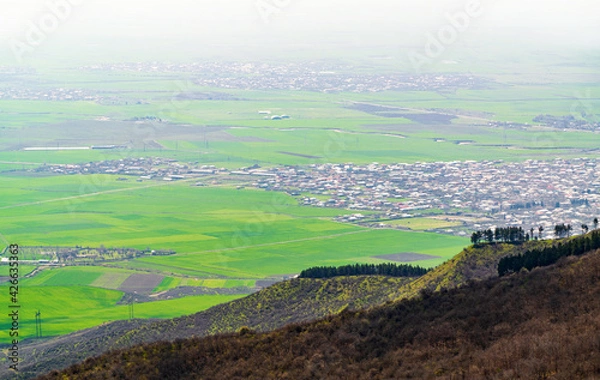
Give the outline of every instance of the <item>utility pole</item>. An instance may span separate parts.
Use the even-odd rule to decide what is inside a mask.
[[[42,338],[42,323],[41,314],[40,310],[38,310],[35,315],[36,331],[36,338]]]

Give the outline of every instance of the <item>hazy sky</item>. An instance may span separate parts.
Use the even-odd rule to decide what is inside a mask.
[[[445,33],[449,43],[497,44],[501,41],[527,43],[533,46],[560,44],[567,46],[581,46],[596,50],[600,47],[600,2],[596,0],[384,0],[148,0],[0,0],[0,52],[4,58],[17,50],[25,61],[64,50],[110,55],[118,51],[168,52],[174,49],[196,55],[211,51],[216,46],[233,48],[244,47],[292,50],[297,46],[319,49],[332,46],[424,46],[430,37]],[[470,8],[471,14],[454,26],[448,15],[465,15]]]

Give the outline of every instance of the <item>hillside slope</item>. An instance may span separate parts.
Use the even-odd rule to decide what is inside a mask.
[[[470,284],[462,287],[430,294],[426,292],[421,297],[402,301],[365,311],[349,311],[311,323],[291,325],[273,332],[258,334],[243,329],[239,334],[149,344],[106,354],[65,370],[42,376],[40,380],[65,378],[79,379],[131,378],[142,379],[303,379],[316,378],[339,379],[387,379],[391,378],[448,379],[460,378],[479,379],[567,379],[600,378],[600,253],[594,252],[582,257],[566,257],[553,266]]]
[[[465,285],[468,281],[481,280],[497,276],[497,263],[502,257],[552,242],[531,242],[521,245],[498,244],[467,248],[453,258],[417,280],[382,277],[341,277],[324,280],[298,279],[276,284],[250,296],[226,304],[220,305],[200,313],[171,320],[151,321],[124,321],[111,323],[47,341],[21,345],[21,356],[24,360],[21,370],[22,377],[26,379],[53,369],[59,369],[110,350],[130,347],[136,344],[196,336],[200,337],[214,334],[235,332],[244,326],[259,332],[274,330],[287,324],[314,320],[338,313],[345,309],[356,310],[380,305],[388,301],[415,297],[424,289],[431,291]],[[5,368],[0,367],[0,379],[10,375]]]
[[[400,299],[412,298],[425,290],[429,292],[439,291],[443,289],[450,289],[464,285],[470,282],[484,280],[498,276],[498,263],[502,258],[510,255],[521,254],[528,250],[552,245],[558,242],[553,240],[545,240],[543,241],[532,241],[521,244],[508,244],[504,243],[492,244],[486,244],[468,247],[451,259],[414,281],[406,284],[400,291]]]
[[[46,341],[23,344],[20,350],[24,360],[21,370],[23,378],[29,378],[52,369],[62,368],[110,350],[130,347],[136,344],[196,336],[200,337],[220,333],[236,332],[243,326],[261,332],[280,328],[290,323],[309,321],[338,313],[346,308],[356,310],[380,305],[388,301],[414,297],[423,289],[431,291],[464,285],[469,281],[482,280],[497,276],[497,264],[502,257],[553,242],[531,242],[521,245],[497,244],[466,248],[452,259],[416,280],[382,277],[341,277],[323,280],[297,279],[276,284],[250,296],[226,304],[220,305],[200,313],[171,320],[149,321],[124,321],[111,323]],[[0,367],[0,379],[10,375],[5,368]]]
[[[136,344],[238,331],[241,327],[245,326],[257,331],[269,331],[291,323],[314,320],[332,314],[336,314],[346,309],[356,310],[383,304],[398,297],[400,288],[413,279],[371,276],[367,277],[342,277],[327,279],[296,279],[276,284],[249,296],[229,303],[216,306],[203,312],[170,320],[149,321],[141,320],[115,322],[45,341],[20,345],[20,357],[24,359],[20,369],[21,378],[30,378],[53,369],[62,368],[112,349],[131,347]],[[12,378],[6,367],[0,365],[0,378]]]

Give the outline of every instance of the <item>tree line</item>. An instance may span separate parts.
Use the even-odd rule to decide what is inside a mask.
[[[526,242],[530,240],[541,240],[544,229],[543,225],[536,228],[532,228],[527,232],[520,227],[498,227],[493,230],[492,229],[480,230],[472,233],[471,238],[471,243],[475,245],[482,243],[496,243],[500,242],[509,243],[519,243]],[[570,237],[574,228],[569,224],[560,223],[554,226],[554,235],[558,238]],[[581,224],[581,230],[582,234],[586,234],[591,228],[586,224]],[[598,218],[593,218],[593,229],[597,229],[599,224]]]
[[[556,263],[560,258],[575,255],[581,255],[593,250],[600,249],[600,230],[595,230],[590,233],[565,242],[560,242],[555,246],[538,249],[529,250],[522,254],[514,255],[502,258],[498,265],[498,272],[499,276],[503,276],[509,273],[517,272],[524,268],[530,270],[536,267],[550,265]]]
[[[499,228],[476,231],[471,235],[471,241],[475,246],[481,242],[495,243],[493,242],[518,243],[528,241],[533,238],[533,228],[530,234],[525,232],[522,227],[507,227],[503,228],[499,227]]]
[[[337,267],[326,267],[328,266],[313,267],[303,270],[298,277],[303,278],[328,278],[340,276],[375,275],[398,277],[421,277],[430,270],[421,267],[405,264],[381,263],[383,264],[355,264]]]

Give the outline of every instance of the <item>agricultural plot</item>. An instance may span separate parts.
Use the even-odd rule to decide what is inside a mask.
[[[127,305],[116,305],[123,293],[119,291],[95,288],[94,287],[69,285],[70,286],[46,286],[24,287],[21,292],[20,325],[20,335],[23,339],[35,337],[35,313],[39,310],[42,314],[44,336],[62,335],[108,322],[118,320],[124,320],[129,318],[129,310]],[[212,306],[239,298],[244,295],[204,295],[186,297],[178,299],[134,304],[134,317],[139,318],[173,318],[204,310]],[[5,319],[0,322],[0,336],[2,340],[8,339],[9,324]],[[5,284],[0,287],[4,293],[8,294],[8,288]]]
[[[118,272],[111,268],[110,271],[103,273],[90,284],[90,286],[108,289],[119,289],[121,285],[126,280],[132,275],[128,272]],[[78,268],[74,270],[78,270]]]
[[[408,251],[429,254],[437,257],[418,261],[419,265],[430,267],[437,265],[448,259],[461,250],[466,244],[467,239],[436,234],[421,234],[391,230],[361,230],[343,235],[325,236],[320,238],[301,241],[283,242],[252,247],[241,247],[236,249],[182,254],[166,258],[158,257],[144,258],[118,264],[130,269],[145,270],[177,271],[199,276],[204,272],[222,276],[241,278],[259,278],[295,274],[309,266],[338,266],[360,262],[383,262],[379,260],[374,260],[372,256]]]
[[[45,336],[64,334],[114,320],[126,319],[130,316],[127,307],[118,304],[125,291],[150,294],[164,277],[115,268],[86,266],[45,268],[32,277],[23,277],[35,267],[22,266],[20,272],[23,276],[20,281],[19,301],[20,305],[22,326],[21,336],[25,338],[34,336],[34,315],[37,310],[42,311]],[[171,318],[200,311],[217,304],[238,298],[244,295],[203,295],[165,301],[135,304],[135,318]],[[0,323],[0,329],[8,331],[7,323]],[[8,283],[0,286],[8,295]],[[180,283],[186,284],[187,279],[180,279]]]
[[[68,271],[52,270],[43,270],[34,277],[27,279],[22,282],[23,286],[40,286],[38,285],[52,286],[89,285],[101,276],[101,273],[97,272],[83,271],[76,271],[72,270]]]
[[[55,267],[45,267],[41,266],[38,274],[33,277],[23,279],[22,284],[27,287],[38,286],[57,286],[82,285],[115,290],[119,289],[123,282],[131,276],[138,274],[137,272],[113,268],[97,266],[77,266]]]
[[[185,286],[190,287],[202,287],[212,289],[221,289],[244,288],[254,288],[256,285],[256,280],[242,279],[203,279],[195,278],[173,277],[166,276],[158,286],[154,290],[154,292],[159,292]]]
[[[28,206],[34,207],[46,203],[60,203],[63,208],[67,208],[71,205],[78,203],[80,199],[99,193],[126,191],[126,189],[137,188],[148,185],[135,182],[116,181],[115,176],[103,175],[71,176],[16,176],[2,175],[0,182],[0,192],[4,195],[0,201],[0,208],[5,214],[9,214],[11,209],[21,209]],[[62,222],[56,219],[54,224]],[[3,230],[9,234],[8,230]]]
[[[404,253],[400,253],[384,255],[374,256],[376,258],[384,260],[388,260],[395,261],[403,263],[418,261],[429,260],[438,258],[438,257],[430,255],[415,253],[406,252]]]
[[[393,226],[399,226],[407,228],[412,230],[419,231],[449,228],[459,226],[463,223],[449,221],[433,218],[409,218],[405,219],[390,220],[381,223]]]
[[[0,229],[6,237],[30,246],[101,246],[164,249],[172,249],[180,253],[202,251],[309,238],[353,231],[356,227],[332,222],[320,218],[338,215],[341,211],[329,209],[311,209],[298,206],[296,199],[280,193],[270,193],[254,190],[237,190],[229,188],[199,188],[179,183],[172,185],[103,194],[80,198],[75,202],[59,200],[36,204],[27,204],[6,210]]]
[[[145,294],[150,294],[162,281],[164,277],[159,275],[149,274],[143,274],[133,274],[126,279],[121,285],[118,289],[124,292],[132,293]]]

